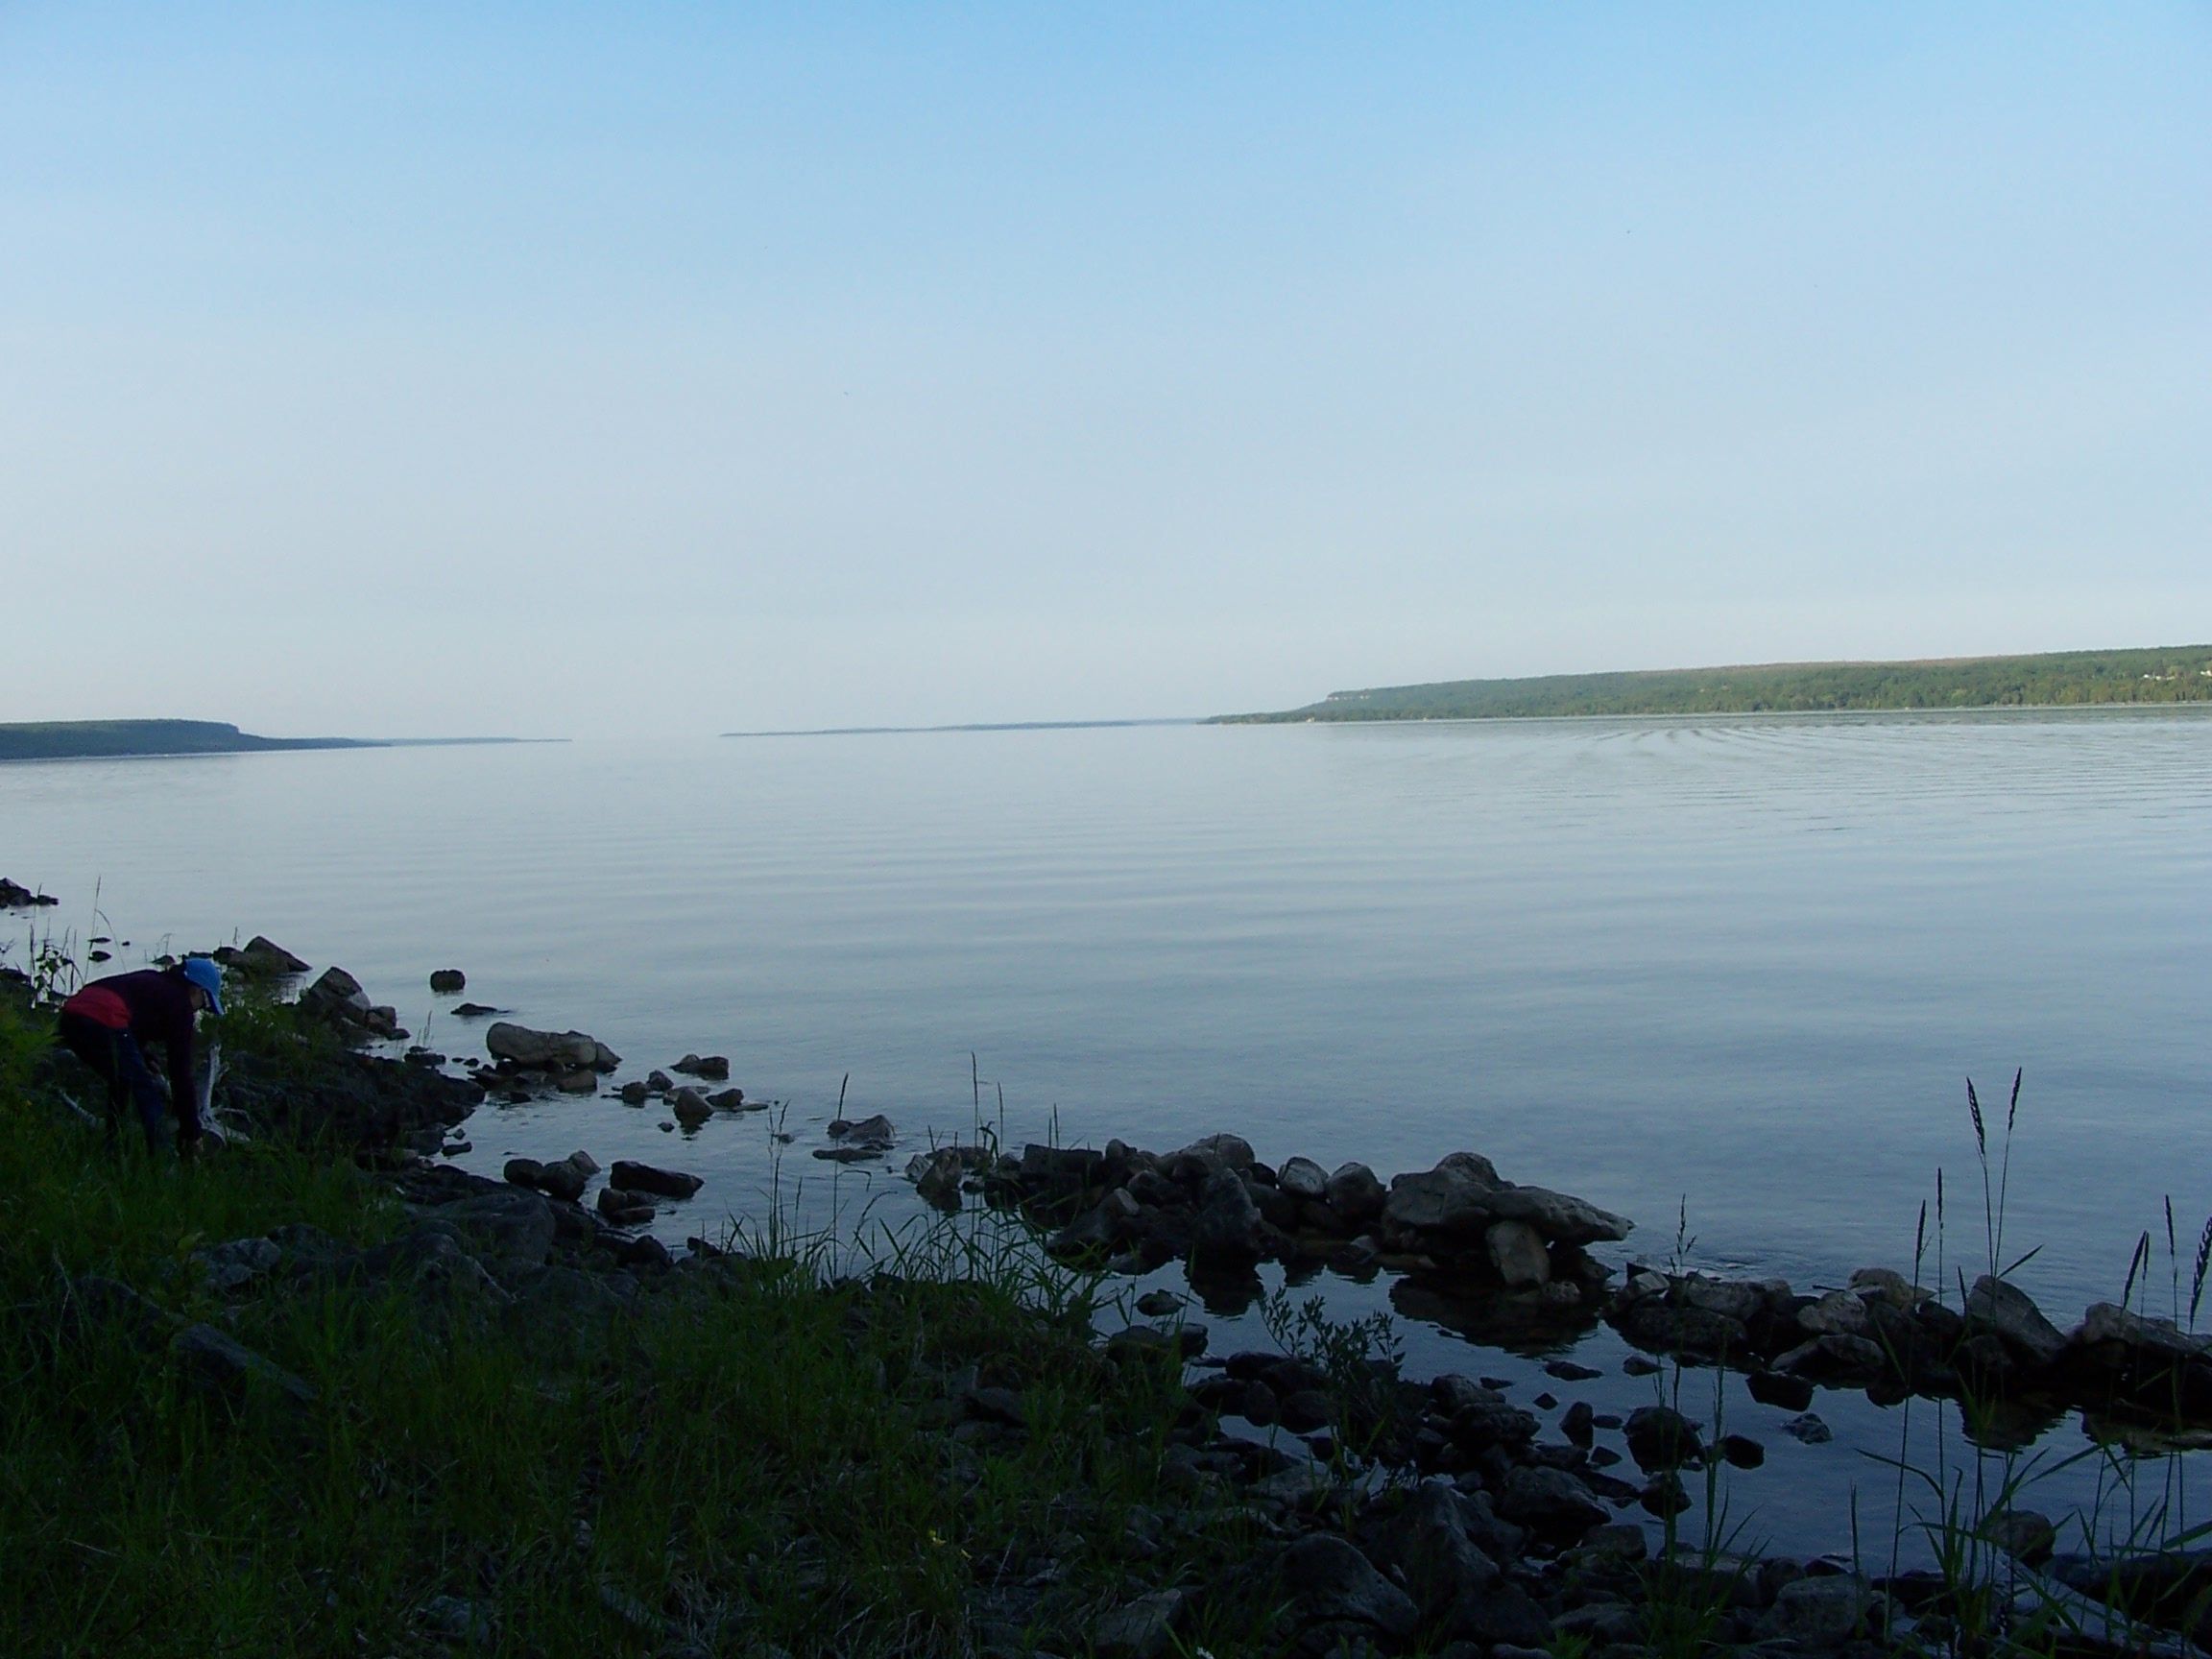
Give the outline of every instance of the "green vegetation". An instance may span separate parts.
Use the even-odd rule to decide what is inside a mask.
[[[1334,692],[1319,703],[1281,712],[1217,716],[1213,723],[1283,723],[1898,709],[1954,709],[2015,707],[2194,703],[2212,701],[2212,644],[1928,661],[1802,663],[1466,681]]]
[[[338,738],[272,738],[247,733],[228,723],[173,719],[124,719],[0,724],[0,760],[112,757],[166,756],[380,746],[371,741]]]
[[[1181,1397],[1173,1359],[1115,1363],[1091,1343],[1087,1286],[979,1227],[907,1241],[886,1271],[840,1280],[824,1256],[724,1257],[594,1320],[552,1293],[605,1275],[541,1266],[540,1291],[504,1306],[302,1268],[293,1261],[246,1291],[217,1289],[196,1250],[305,1221],[346,1251],[399,1237],[415,1221],[383,1181],[340,1159],[256,1142],[183,1167],[113,1153],[48,1096],[45,1017],[0,1005],[0,1651],[28,1654],[397,1653],[607,1654],[658,1652],[935,1653],[974,1651],[978,1619],[1007,1586],[1001,1649],[1082,1651],[1081,1630],[1142,1565],[1142,1590],[1221,1562],[1251,1540],[1236,1520],[1163,1527],[1165,1453]],[[268,1385],[211,1391],[171,1342],[193,1320],[223,1329],[309,1385],[307,1404]],[[261,1043],[300,1062],[298,1044],[265,1009],[225,1032],[230,1048]],[[1019,1429],[962,1407],[993,1387],[1018,1391]],[[99,1281],[121,1283],[159,1307],[135,1309]],[[1223,1655],[1244,1647],[1197,1629]]]

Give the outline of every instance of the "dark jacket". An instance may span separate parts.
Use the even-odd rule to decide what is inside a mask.
[[[196,1101],[194,1068],[194,1009],[189,983],[179,973],[148,969],[106,977],[87,984],[63,1003],[61,1012],[79,1014],[130,1036],[149,1057],[157,1044],[165,1048],[172,1102],[181,1117],[190,1122]],[[127,1016],[128,1024],[117,1025],[116,1013]]]

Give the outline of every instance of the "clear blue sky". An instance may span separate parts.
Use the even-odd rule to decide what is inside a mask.
[[[2205,6],[825,7],[20,3],[0,10],[0,600],[13,624],[0,718],[194,713],[276,732],[577,733],[892,721],[1165,715],[1287,705],[1351,685],[1628,666],[2021,650],[2212,639],[2212,17]]]

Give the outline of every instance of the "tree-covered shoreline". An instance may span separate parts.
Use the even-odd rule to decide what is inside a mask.
[[[1244,724],[1624,715],[2077,707],[2212,702],[2212,644],[1919,661],[1787,663],[1444,682],[1333,692],[1320,702],[1286,710],[1214,716],[1211,724]]]

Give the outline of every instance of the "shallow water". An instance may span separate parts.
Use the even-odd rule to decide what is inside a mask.
[[[1568,1189],[1638,1219],[1637,1251],[1665,1257],[1685,1215],[1691,1261],[1832,1286],[1864,1262],[1909,1265],[1917,1214],[1944,1169],[1951,1261],[1984,1255],[1982,1182],[1964,1099],[1970,1074],[1998,1119],[2014,1067],[2026,1070],[2006,1201],[2007,1255],[2044,1246],[2019,1276],[2063,1328],[2088,1300],[2115,1298],[2138,1232],[2154,1231],[2165,1297],[2163,1198],[2174,1198],[2185,1261],[2212,1201],[2204,942],[2212,933],[2212,714],[2178,711],[977,733],[320,753],[0,766],[0,872],[62,896],[38,925],[121,934],[138,953],[264,930],[314,961],[343,961],[436,1047],[462,1054],[481,1040],[423,988],[432,967],[465,967],[471,996],[533,1023],[589,1028],[643,1070],[691,1049],[729,1053],[747,1094],[788,1103],[781,1150],[761,1116],[719,1118],[686,1142],[605,1098],[485,1110],[469,1125],[478,1167],[518,1153],[664,1158],[709,1177],[701,1198],[666,1218],[672,1236],[760,1214],[772,1181],[809,1217],[911,1214],[902,1184],[809,1160],[847,1074],[849,1113],[887,1112],[908,1147],[974,1127],[973,1052],[987,1118],[1022,1138],[1166,1145],[1232,1127],[1268,1158],[1364,1159],[1387,1175],[1469,1146],[1515,1179]],[[1744,1401],[1729,1411],[1775,1453],[1744,1489],[1778,1539],[1809,1534],[1851,1482],[1894,1479],[1838,1447],[1796,1449]],[[1414,1322],[1406,1329],[1416,1365],[1533,1375]],[[1384,1293],[1323,1280],[1336,1305],[1357,1311]]]

